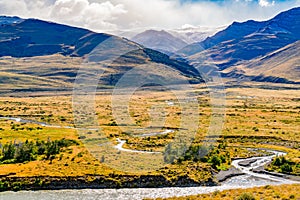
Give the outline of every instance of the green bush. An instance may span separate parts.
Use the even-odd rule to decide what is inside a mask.
[[[238,197],[238,200],[255,200],[255,198],[252,194],[248,193],[244,193]]]
[[[290,164],[286,163],[280,167],[281,171],[284,173],[291,173],[293,170],[292,166]]]
[[[74,145],[79,145],[76,141],[72,140],[62,139],[60,140],[50,141],[46,142],[37,140],[38,141],[30,141],[29,143],[28,139],[25,143],[15,143],[17,142],[12,143],[12,142],[5,144],[4,144],[2,148],[0,144],[0,163],[4,164],[13,163],[22,163],[30,161],[36,160],[38,155],[45,155],[45,158],[49,160],[53,159],[53,155],[55,158],[55,155],[59,154],[62,149],[62,148],[67,147]]]
[[[213,168],[217,169],[217,166],[220,166],[222,162],[222,160],[218,157],[220,156],[214,155],[209,161],[209,163],[211,163]]]
[[[284,173],[289,173],[293,172],[293,166],[297,166],[297,164],[289,160],[288,160],[284,157],[277,157],[273,160],[272,165],[277,167],[275,168],[280,170],[278,171]]]
[[[217,170],[220,170],[223,163],[230,163],[231,161],[230,152],[226,151],[226,147],[227,147],[226,143],[221,143],[216,147],[212,146],[198,145],[193,145],[189,147],[187,147],[184,145],[178,145],[168,144],[165,149],[164,156],[164,161],[167,163],[181,163],[184,161],[192,161],[197,162],[210,163],[213,168]]]

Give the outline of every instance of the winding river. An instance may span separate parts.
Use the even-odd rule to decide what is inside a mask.
[[[286,154],[283,152],[269,150],[273,155],[268,156],[248,158],[246,159],[234,160],[232,163],[233,166],[243,172],[245,175],[236,176],[228,179],[219,186],[205,187],[186,187],[182,188],[178,187],[162,188],[148,188],[126,189],[96,189],[74,190],[64,190],[42,191],[32,191],[6,192],[0,193],[0,200],[22,200],[26,199],[35,200],[55,200],[59,199],[66,200],[96,200],[140,200],[144,198],[164,198],[176,196],[183,196],[201,194],[231,189],[248,188],[269,185],[296,184],[300,182],[294,181],[281,177],[253,172],[253,169],[263,166],[270,161],[276,156],[281,156]],[[126,143],[118,138],[118,143],[115,147],[121,151],[136,151],[134,150],[124,149],[122,146]],[[23,120],[19,118],[4,118],[26,123],[36,123],[33,121]],[[158,134],[167,134],[171,131],[166,131]],[[250,163],[245,166],[240,163]],[[35,124],[43,125],[39,121]]]

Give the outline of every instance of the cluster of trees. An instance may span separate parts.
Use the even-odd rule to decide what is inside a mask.
[[[0,144],[0,163],[4,164],[7,163],[23,163],[23,162],[36,160],[38,156],[42,156],[43,155],[45,159],[50,160],[54,159],[56,155],[60,153],[62,149],[62,148],[67,147],[74,145],[78,145],[77,141],[65,139],[60,139],[62,140],[58,140],[52,141],[48,140],[47,142],[38,140],[34,141],[30,141],[26,140],[24,143],[20,143],[12,142],[4,144],[4,145]]]
[[[285,173],[289,173],[293,172],[293,167],[292,167],[295,163],[292,162],[288,160],[284,157],[283,156],[281,157],[277,157],[273,160],[272,165],[273,165],[279,168],[281,172]]]
[[[212,146],[199,145],[195,145],[191,146],[187,149],[185,146],[179,147],[178,146],[174,148],[171,143],[166,147],[164,155],[164,161],[167,163],[182,163],[180,162],[191,160],[195,162],[199,162],[210,163],[214,169],[218,169],[221,165],[226,163],[230,164],[231,160],[230,153],[225,151],[226,147],[226,144],[220,144],[216,147]]]

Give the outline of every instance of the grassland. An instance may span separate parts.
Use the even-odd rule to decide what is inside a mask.
[[[253,147],[272,148],[289,152],[287,158],[299,164],[299,129],[299,90],[272,90],[252,88],[229,88],[227,92],[226,120],[224,126],[224,130],[218,142],[225,142],[232,157],[247,157],[252,155],[244,149],[247,147]],[[101,126],[101,135],[116,143],[116,138],[120,138],[127,141],[125,147],[129,149],[156,151],[161,150],[169,142],[173,139],[179,126],[180,116],[180,107],[176,102],[176,98],[171,93],[164,91],[156,91],[152,92],[144,91],[140,91],[131,98],[130,107],[130,113],[135,123],[122,127],[114,126],[115,120],[112,115],[111,96],[105,92],[98,94],[96,98],[96,108],[95,113]],[[60,96],[50,97],[33,97],[23,98],[7,97],[0,99],[0,116],[21,117],[25,119],[33,120],[61,126],[74,126],[74,121],[72,109],[72,98],[69,96]],[[1,127],[0,135],[2,144],[15,140],[20,141],[40,139],[40,140],[68,138],[80,141],[78,138],[80,133],[76,129],[49,127],[44,127],[28,123],[19,123],[3,119],[0,121]],[[175,133],[163,136],[143,137],[131,137],[137,133],[128,132],[134,126],[145,126],[149,123],[151,116],[147,113],[154,104],[165,105],[167,100],[175,102],[175,106],[164,106],[165,111],[168,115],[163,126],[175,130]],[[205,90],[200,85],[196,91],[200,105],[199,109],[201,126],[198,130],[193,144],[200,144],[206,135],[209,126],[211,114],[211,109],[209,103],[209,97],[205,95]],[[72,153],[61,157],[71,159],[77,154],[82,151],[86,155],[78,160],[86,160],[87,164],[96,162],[82,144],[77,147],[73,147]],[[60,170],[62,174],[84,173],[87,171],[77,170],[69,170],[71,167],[66,167],[66,171]],[[57,170],[48,170],[37,170],[47,174],[55,172]],[[63,159],[57,162],[64,166],[68,159]],[[152,132],[159,131],[161,128],[154,128],[149,131]],[[32,165],[32,163],[18,166],[25,169],[27,165]],[[12,126],[18,126],[17,130],[12,129]],[[42,167],[53,167],[53,165],[46,165]],[[4,174],[10,171],[0,170]],[[5,165],[0,167],[5,170]]]
[[[18,117],[63,127],[46,127],[30,123],[23,123],[5,119],[0,119],[0,141],[2,145],[11,142],[20,142],[41,140],[45,141],[50,140],[69,139],[77,141],[79,145],[70,146],[64,149],[50,161],[41,156],[35,161],[13,164],[0,164],[0,176],[9,177],[32,177],[36,176],[55,177],[76,177],[88,175],[95,176],[99,175],[116,179],[120,176],[141,176],[145,175],[162,176],[167,180],[176,182],[180,176],[197,183],[214,182],[213,174],[222,169],[225,170],[229,168],[231,159],[239,157],[249,157],[259,154],[247,148],[268,148],[288,152],[286,159],[291,163],[292,169],[290,173],[296,175],[300,175],[300,153],[299,149],[300,141],[300,109],[299,105],[300,97],[298,87],[291,85],[271,85],[267,88],[260,84],[244,83],[245,84],[226,89],[226,116],[222,133],[214,144],[215,150],[210,156],[217,154],[227,156],[225,161],[214,167],[212,163],[191,158],[176,159],[162,167],[155,168],[163,164],[160,159],[149,161],[151,155],[139,158],[137,154],[129,154],[122,152],[114,151],[112,156],[97,154],[100,148],[93,149],[102,137],[105,141],[117,145],[117,138],[127,141],[123,148],[144,151],[163,151],[166,145],[173,140],[180,130],[180,119],[189,115],[182,112],[179,101],[175,95],[161,88],[145,88],[136,92],[130,99],[129,106],[129,114],[133,120],[129,123],[116,127],[116,120],[113,115],[112,107],[111,90],[103,90],[98,92],[96,98],[95,115],[100,128],[96,130],[77,130],[74,121],[72,106],[72,96],[59,93],[54,94],[48,91],[44,93],[31,93],[22,98],[18,93],[16,98],[13,93],[5,94],[11,97],[0,97],[0,115],[4,117]],[[210,103],[209,94],[205,85],[196,85],[192,91],[178,91],[184,95],[194,93],[199,103],[198,113],[200,126],[197,130],[192,146],[196,147],[205,143],[212,115],[212,109]],[[162,135],[146,137],[135,137],[141,133],[140,127],[143,133],[159,132],[167,128],[175,131],[167,135]],[[155,115],[158,126],[145,129],[152,121]],[[280,166],[271,166],[266,169],[280,171]],[[131,161],[134,157],[137,168],[131,169]],[[165,116],[159,115],[163,109]],[[89,137],[82,138],[82,133]]]

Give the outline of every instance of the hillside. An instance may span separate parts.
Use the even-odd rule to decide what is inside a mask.
[[[28,57],[49,55],[57,53],[64,55],[82,56],[88,53],[100,43],[112,36],[105,34],[96,33],[83,29],[34,19],[27,19],[25,20],[21,20],[16,23],[10,23],[2,25],[0,36],[0,56],[24,57]]]
[[[254,32],[260,28],[266,23],[262,22],[258,22],[251,20],[248,21],[240,23],[239,22],[235,22],[229,26],[227,28],[216,33],[214,36],[206,38],[204,41],[194,43],[185,47],[178,52],[181,53],[185,55],[192,55],[198,53],[204,49],[208,49],[214,46],[223,42],[233,40],[240,39],[249,34]]]
[[[279,49],[300,39],[300,8],[294,8],[285,12],[281,13],[272,19],[264,22],[258,22],[251,20],[246,22],[240,23],[235,22],[224,30],[205,40],[199,43],[195,43],[184,48],[178,52],[182,55],[187,56],[192,60],[195,61],[204,56],[209,58],[221,69],[227,68],[239,62],[252,59],[261,56]]]
[[[262,80],[274,82],[286,82],[291,81],[300,83],[300,40],[294,43],[268,54],[267,55],[236,66],[231,67],[223,71],[227,76],[234,77],[249,77],[254,80]]]
[[[0,76],[0,81],[2,90],[7,91],[6,89],[10,87],[9,91],[26,91],[68,90],[72,89],[72,84],[76,78],[78,70],[84,62],[95,62],[95,58],[109,61],[111,63],[106,67],[102,80],[99,84],[109,86],[116,84],[122,75],[131,69],[140,66],[147,65],[149,68],[144,67],[140,75],[146,76],[147,73],[155,74],[159,73],[157,67],[163,71],[168,68],[174,70],[173,82],[185,80],[196,82],[200,81],[198,73],[189,64],[171,59],[167,55],[151,49],[146,48],[129,40],[111,35],[101,33],[97,33],[84,29],[33,19],[22,19],[18,18],[2,17],[0,21],[3,23],[0,34],[0,55],[1,59]]]
[[[163,30],[161,31],[151,30],[147,30],[131,38],[131,40],[143,45],[146,47],[160,51],[166,53],[171,53],[176,51],[186,46],[188,44],[182,40]]]
[[[200,27],[186,27],[188,28],[183,28],[168,30],[163,30],[159,31],[155,30],[147,30],[136,35],[132,37],[130,37],[132,41],[134,41],[145,46],[146,47],[160,51],[167,54],[171,54],[195,42],[199,42],[204,40],[208,37],[212,35],[222,28]]]

